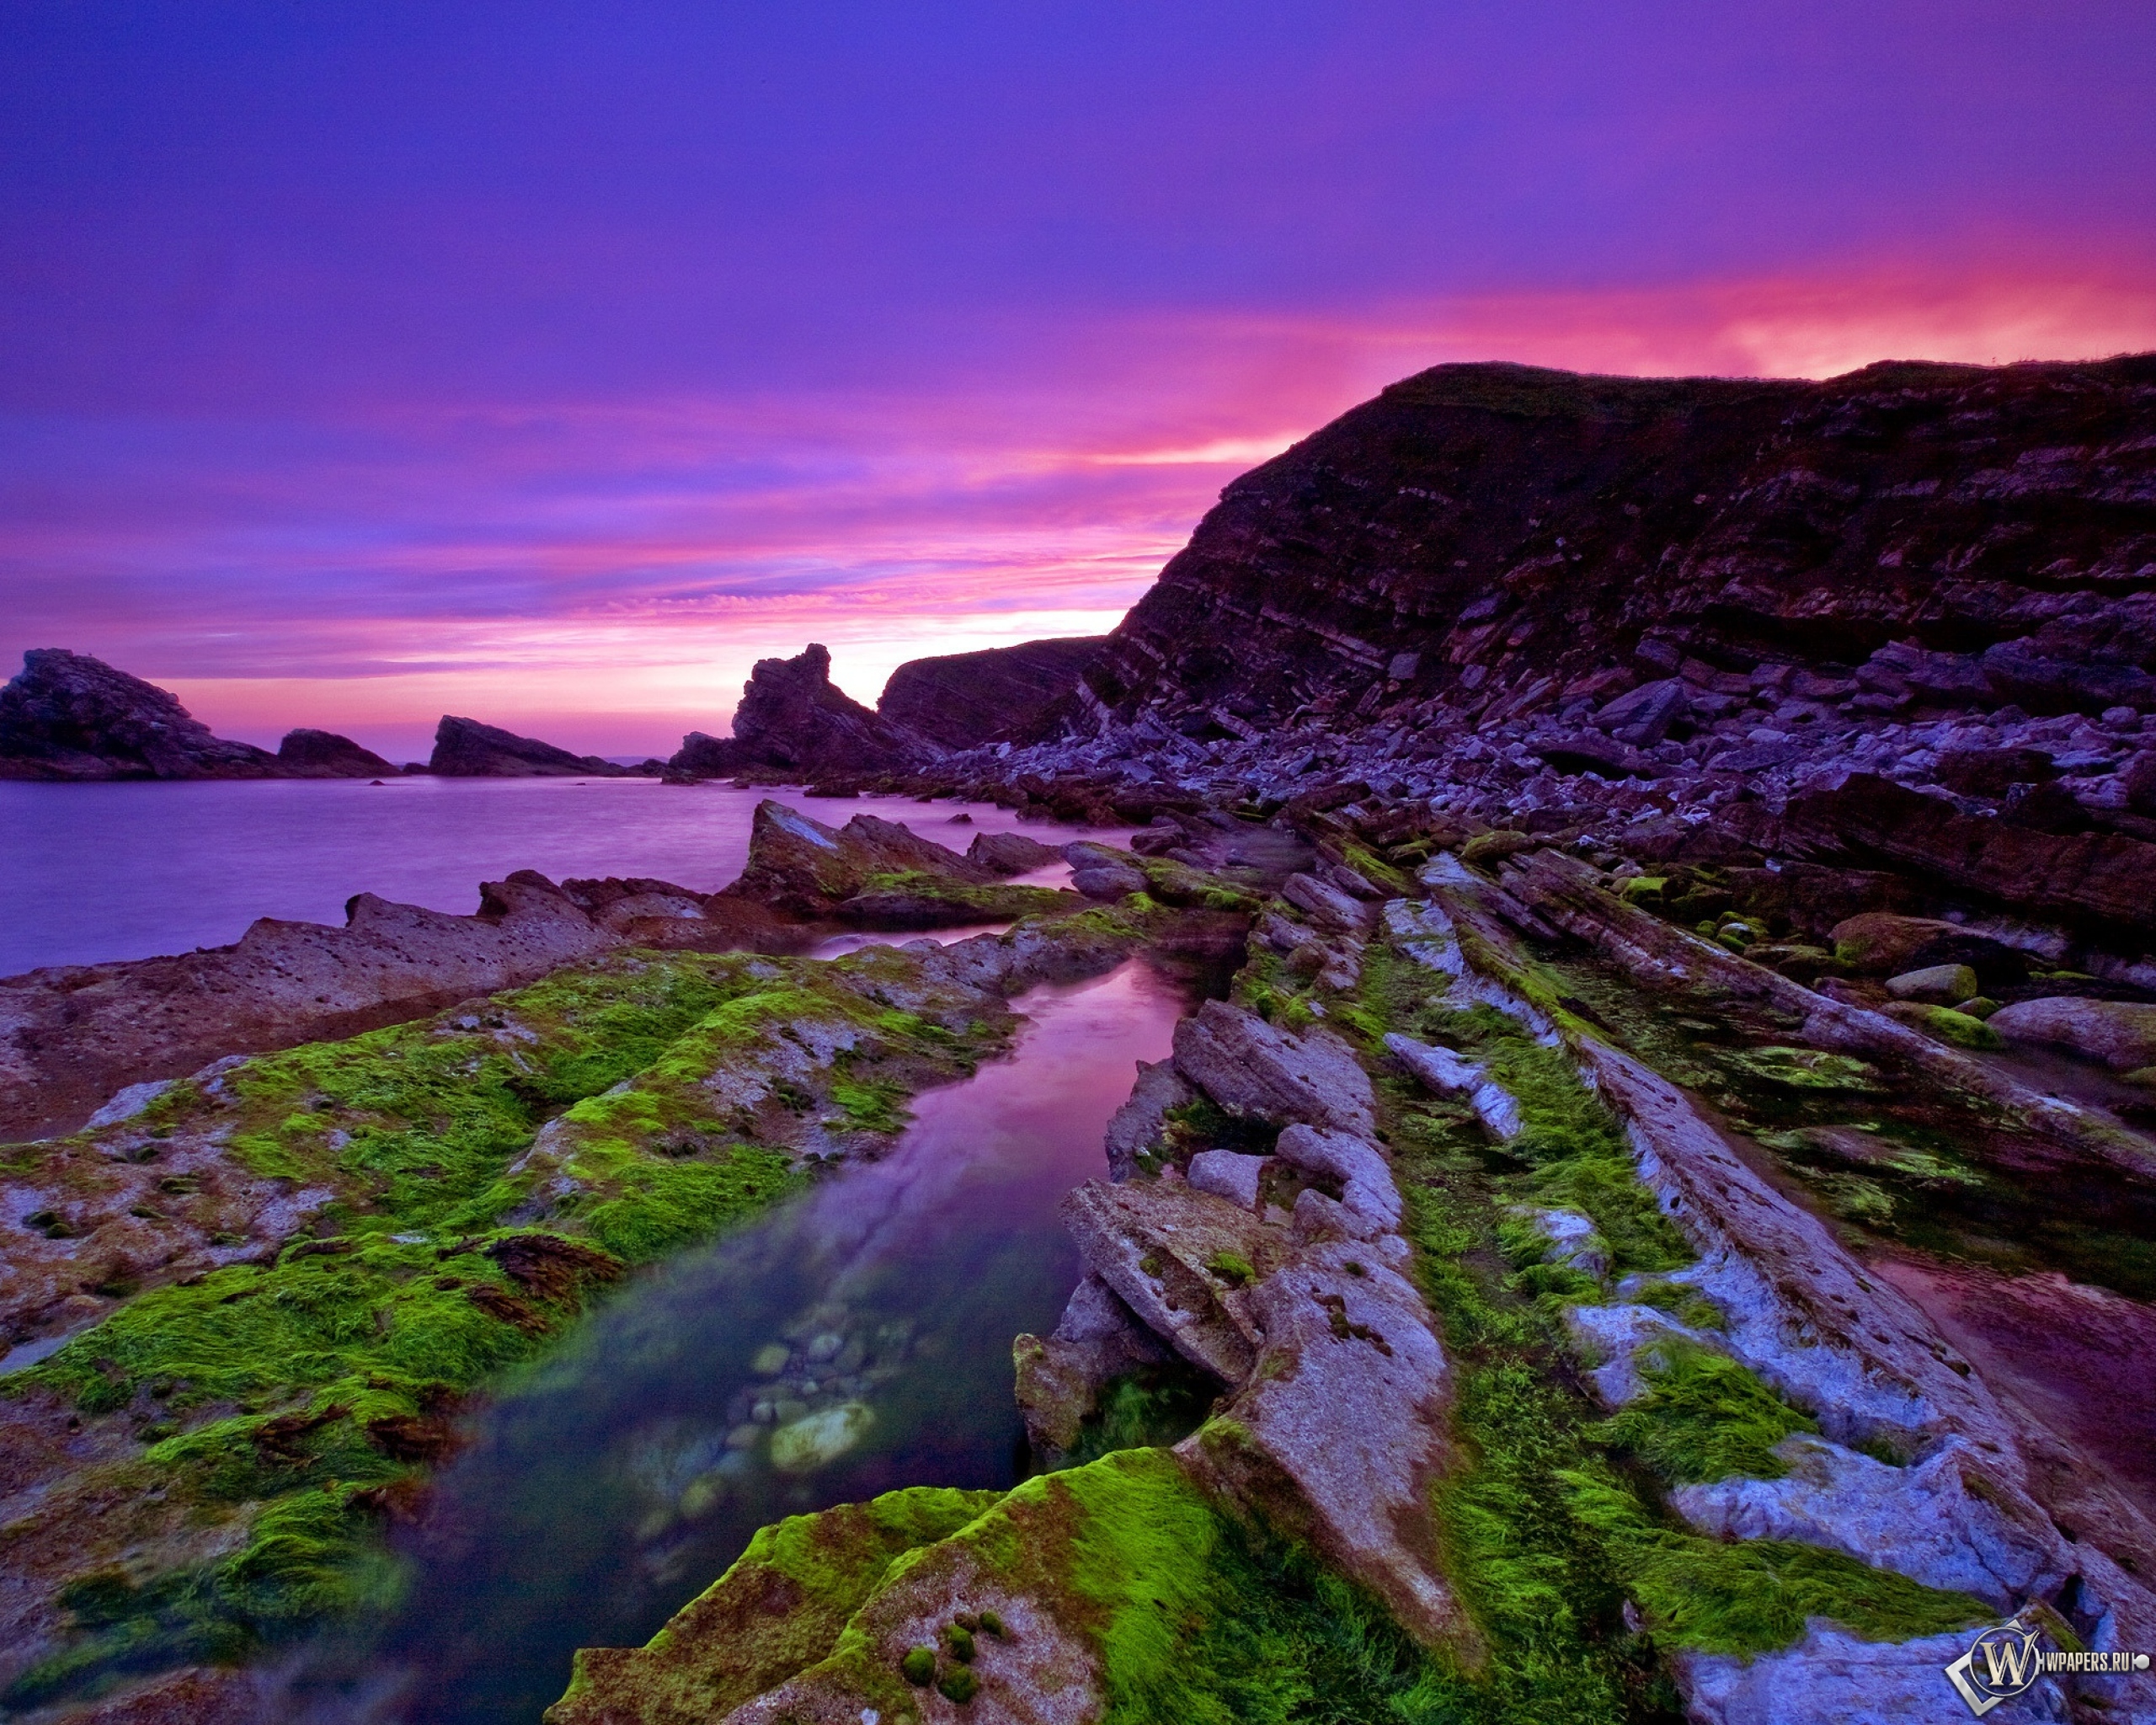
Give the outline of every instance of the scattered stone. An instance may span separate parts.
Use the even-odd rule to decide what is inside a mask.
[[[1909,971],[1888,978],[1884,987],[1895,1000],[1949,1006],[1976,997],[1979,989],[1976,971],[1966,964],[1941,964]]]
[[[2122,1072],[2156,1065],[2156,1005],[2063,996],[2028,1000],[2002,1007],[1990,1015],[1987,1027],[2009,1040],[2057,1046]]]

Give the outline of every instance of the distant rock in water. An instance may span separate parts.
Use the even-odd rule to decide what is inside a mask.
[[[901,665],[893,675],[877,705],[880,715],[952,750],[962,750],[1005,740],[1031,740],[1032,729],[1059,702],[1075,693],[1081,674],[1107,643],[1106,636],[1043,639],[1000,649],[921,659]]]
[[[814,644],[792,660],[766,659],[757,662],[734,715],[732,737],[722,739],[691,731],[668,766],[672,772],[693,777],[725,777],[744,772],[783,772],[807,777],[910,770],[939,757],[943,751],[935,742],[854,701],[830,681],[830,651],[821,644]]]
[[[371,777],[396,774],[398,770],[392,763],[339,734],[302,727],[289,732],[282,740],[275,757],[286,770],[296,776],[329,777]]]
[[[629,771],[597,756],[579,756],[538,740],[523,737],[471,718],[445,715],[439,723],[428,772],[446,777],[627,777]]]
[[[275,777],[290,773],[278,757],[251,745],[217,739],[169,692],[90,657],[56,648],[27,651],[23,670],[0,692],[0,777],[68,781]]]

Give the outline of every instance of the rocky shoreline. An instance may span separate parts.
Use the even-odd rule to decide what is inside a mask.
[[[732,739],[691,738],[666,776],[991,799],[1033,816],[1128,827],[1129,847],[984,836],[963,857],[865,816],[839,827],[765,803],[743,878],[723,892],[513,876],[474,919],[368,904],[342,932],[265,926],[227,953],[10,981],[21,1117],[86,1128],[8,1151],[7,1341],[44,1356],[4,1380],[9,1706],[77,1701],[79,1717],[253,1721],[267,1703],[232,1669],[316,1613],[366,1609],[280,1557],[297,1527],[341,1560],[416,1512],[461,1401],[619,1275],[744,1217],[811,1165],[871,1153],[912,1093],[1000,1048],[1017,987],[1152,952],[1196,966],[1208,996],[1137,1083],[1065,1214],[1086,1273],[1054,1332],[1014,1340],[1014,1386],[1038,1471],[1009,1493],[914,1488],[775,1525],[646,1648],[586,1649],[552,1725],[1315,1718],[1897,1722],[1960,1708],[1942,1671],[1983,1626],[2018,1617],[2063,1650],[2156,1651],[2156,359],[2051,367],[1878,366],[1823,385],[1584,379],[1508,366],[1445,367],[1406,382],[1238,482],[1115,633],[1017,666],[1008,708],[954,729],[933,675],[894,681],[905,718],[848,702],[820,649],[758,665]],[[168,1344],[199,1303],[328,1279],[319,1309],[356,1323],[317,1376],[234,1355],[181,1370]],[[2085,1672],[2043,1679],[1990,1718],[2156,1720],[2156,1678]],[[818,961],[796,957],[820,932],[990,923],[1008,932]],[[389,1369],[377,1326],[446,1302],[470,1345]],[[350,1029],[338,1011],[403,1021],[353,1039],[203,1062]],[[1070,891],[1010,884],[1059,856]]]

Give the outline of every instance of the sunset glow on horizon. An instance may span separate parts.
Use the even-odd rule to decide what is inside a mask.
[[[906,658],[1111,628],[1230,478],[1396,379],[1436,363],[1491,359],[1639,375],[1831,376],[1885,357],[2008,362],[2156,349],[2156,121],[2145,99],[2156,17],[2127,4],[2054,13],[1905,4],[1740,8],[1707,29],[1668,9],[1450,8],[1102,9],[737,12],[383,8],[297,16],[241,5],[184,24],[148,8],[13,8],[0,112],[0,326],[16,362],[0,378],[0,653],[67,645],[163,683],[221,733],[270,745],[291,724],[324,725],[410,760],[450,710],[608,755],[668,751],[686,729],[721,729],[754,660],[825,641],[841,686],[867,701]]]

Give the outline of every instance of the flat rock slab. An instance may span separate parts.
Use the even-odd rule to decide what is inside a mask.
[[[1174,1036],[1175,1062],[1182,1075],[1230,1113],[1285,1125],[1299,1122],[1332,1127],[1368,1138],[1374,1135],[1374,1096],[1369,1077],[1346,1043],[1321,1030],[1300,1038],[1278,1029],[1246,1009],[1218,1001],[1208,1001],[1195,1017],[1178,1023]]]
[[[1264,1339],[1248,1381],[1224,1414],[1177,1449],[1200,1482],[1313,1545],[1336,1567],[1385,1599],[1408,1632],[1427,1643],[1460,1642],[1470,1634],[1454,1594],[1436,1568],[1434,1530],[1428,1508],[1429,1485],[1445,1458],[1444,1413],[1449,1387],[1449,1366],[1418,1291],[1361,1244],[1329,1242],[1307,1248],[1257,1284],[1250,1300]]]
[[[1249,1211],[1178,1180],[1118,1184],[1091,1181],[1065,1195],[1060,1211],[1088,1267],[1138,1317],[1190,1362],[1230,1385],[1242,1381],[1253,1365],[1261,1334],[1247,1308],[1245,1284],[1279,1260],[1285,1243]]]

